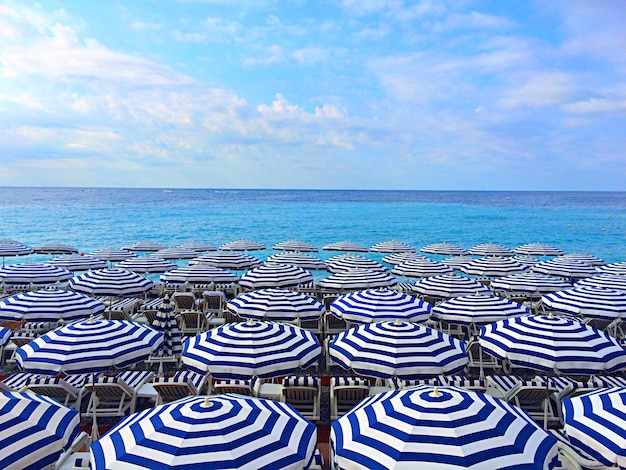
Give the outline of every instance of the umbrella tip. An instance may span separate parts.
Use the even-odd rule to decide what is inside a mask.
[[[432,392],[428,395],[433,398],[438,398],[442,396],[442,395],[437,386],[434,386]]]
[[[397,318],[396,318],[394,323],[397,325],[401,324],[401,320]]]
[[[94,317],[93,316],[92,314],[87,321],[89,323],[94,323],[95,321]]]
[[[206,396],[204,400],[200,406],[203,408],[210,408],[212,405],[211,400],[210,402],[209,396]]]

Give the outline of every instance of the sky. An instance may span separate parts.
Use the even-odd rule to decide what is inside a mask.
[[[473,190],[626,190],[626,2],[622,0],[415,0],[147,0],[86,2],[82,0],[0,1],[0,186],[72,186],[105,187]]]

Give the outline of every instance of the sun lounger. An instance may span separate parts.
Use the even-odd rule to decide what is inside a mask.
[[[281,394],[281,401],[291,404],[297,411],[310,421],[320,421],[320,413],[321,399],[319,379],[316,377],[310,377],[288,376],[283,379]]]
[[[174,292],[171,298],[174,305],[174,311],[179,312],[186,310],[198,310],[199,305],[196,300],[195,295],[191,292]]]
[[[30,380],[40,377],[40,374],[31,373],[25,372],[16,372],[3,380],[2,382],[3,386],[9,390],[14,391],[18,391],[24,388],[28,384]]]
[[[244,380],[236,379],[218,380],[213,383],[213,393],[216,394],[232,393],[249,396],[257,396],[256,391],[260,385],[259,380],[256,377]]]
[[[557,439],[557,444],[559,452],[559,456],[563,468],[570,470],[607,470],[614,467],[607,467],[587,454],[581,449],[571,443],[566,433],[562,430],[553,429],[548,431]]]
[[[183,336],[195,336],[209,329],[209,323],[206,315],[204,312],[196,310],[184,310],[179,312],[180,318],[180,331]]]
[[[192,371],[177,371],[174,375],[165,377],[154,377],[152,384],[158,394],[157,405],[174,401],[192,395],[199,395],[205,393],[209,394],[211,379],[210,374],[203,375]]]
[[[330,419],[335,420],[350,410],[369,395],[370,384],[366,379],[355,377],[332,377],[330,388],[330,400],[331,414]]]
[[[492,373],[501,370],[502,370],[502,363],[494,357],[484,352],[477,338],[473,337],[467,344],[466,350],[468,355],[468,370],[477,369],[480,377],[485,378],[485,370]]]
[[[447,386],[453,386],[463,388],[471,391],[483,393],[486,392],[487,386],[486,380],[478,378],[471,378],[464,376],[446,376],[441,379],[446,383]]]
[[[41,376],[28,380],[26,385],[22,389],[22,391],[30,391],[37,394],[47,396],[55,399],[66,406],[80,410],[80,406],[81,388],[78,388],[67,382],[62,378],[58,377]]]
[[[69,446],[66,451],[61,454],[55,464],[54,468],[60,470],[72,470],[89,469],[90,467],[89,463],[90,455],[88,451],[90,442],[90,436],[84,432],[80,432]]]
[[[87,411],[83,415],[89,417],[95,414],[97,417],[118,416],[124,416],[128,413],[135,413],[137,398],[137,392],[140,387],[151,380],[154,374],[152,371],[125,371],[113,377],[100,375],[93,381],[88,381],[85,385],[86,390],[92,393],[87,407]]]

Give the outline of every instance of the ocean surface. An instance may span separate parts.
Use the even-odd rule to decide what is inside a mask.
[[[245,238],[265,244],[269,249],[254,254],[263,259],[276,252],[270,246],[285,240],[299,239],[320,247],[329,243],[348,240],[369,246],[382,241],[398,240],[419,248],[428,244],[446,241],[468,249],[479,243],[494,242],[513,248],[526,243],[540,242],[554,245],[569,253],[590,253],[608,262],[626,261],[626,192],[514,192],[492,191],[419,191],[265,190],[181,189],[38,188],[0,188],[0,238],[16,239],[31,246],[51,241],[67,243],[86,253],[102,248],[117,247],[144,240],[157,241],[167,246],[174,246],[189,241],[205,242],[218,246],[229,241]],[[7,259],[7,263],[49,260],[51,255],[32,255],[27,257]],[[338,253],[319,251],[320,258],[327,258]],[[379,260],[382,255],[370,253],[369,257]]]

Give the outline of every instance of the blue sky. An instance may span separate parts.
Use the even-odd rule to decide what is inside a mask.
[[[622,0],[479,1],[465,0],[153,0],[86,2],[80,0],[0,1],[0,186],[220,187],[259,188],[626,190],[626,3]]]

